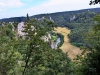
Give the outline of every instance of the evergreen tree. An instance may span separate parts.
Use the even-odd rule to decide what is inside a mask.
[[[37,19],[31,20],[26,19],[28,20],[25,26],[24,27],[24,31],[22,31],[26,33],[25,38],[26,38],[28,43],[27,46],[26,56],[25,61],[26,59],[25,64],[25,69],[24,67],[23,75],[24,75],[24,73],[28,71],[25,70],[28,69],[29,64],[28,66],[30,59],[34,59],[32,58],[31,57],[33,52],[38,51],[40,50],[41,52],[41,48],[44,46],[41,44],[44,44],[44,41],[40,38],[45,35],[46,35],[47,32],[52,31],[50,30],[54,28],[53,27],[54,23],[45,19],[44,19],[41,21],[35,20]]]
[[[45,19],[41,20],[33,19],[34,20],[29,20],[24,27],[24,31],[22,31],[26,33],[25,37],[25,41],[27,39],[26,45],[27,49],[25,55],[26,55],[24,59],[25,59],[25,64],[23,72],[23,75],[68,75],[66,74],[71,75],[73,75],[73,68],[71,60],[68,58],[67,54],[64,54],[60,49],[54,50],[52,50],[49,44],[43,41],[45,40],[41,39],[41,37],[47,34],[47,32],[52,31],[53,31],[53,30],[55,26],[55,25],[52,21]]]
[[[27,23],[30,19],[28,13],[27,14],[27,19],[26,17]]]

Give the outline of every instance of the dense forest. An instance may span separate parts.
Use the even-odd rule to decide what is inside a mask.
[[[99,13],[100,9],[98,8],[96,9],[92,9],[82,10],[78,11],[64,12],[49,14],[45,14],[32,16],[29,18],[27,14],[27,17],[22,17],[6,19],[2,19],[0,23],[0,75],[100,75],[100,30],[100,15]],[[50,47],[48,42],[44,42],[44,40],[40,38],[48,33],[46,32],[53,32],[55,27],[58,27],[56,26],[66,27],[70,29],[71,29],[71,33],[69,34],[70,42],[74,45],[79,46],[83,51],[80,55],[76,55],[78,56],[73,61],[69,58],[67,53],[63,53],[61,49],[59,47],[55,50]],[[23,26],[24,30],[23,28],[24,37],[22,36],[18,36],[17,31],[18,22],[20,22],[23,21],[25,22],[25,26]],[[63,36],[60,34],[56,34],[62,37],[62,44],[63,42]],[[13,25],[12,23],[13,21]]]

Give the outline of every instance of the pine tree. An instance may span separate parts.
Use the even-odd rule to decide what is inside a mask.
[[[26,17],[27,23],[30,19],[28,13],[27,14],[27,19]]]
[[[38,52],[40,50],[40,51],[44,49],[40,49],[45,47],[43,44],[44,44],[44,40],[41,39],[42,36],[46,35],[47,32],[52,31],[53,27],[54,27],[54,23],[53,22],[46,19],[40,20],[32,19],[34,20],[29,20],[28,15],[27,16],[27,22],[25,26],[24,27],[24,31],[22,32],[25,32],[25,37],[27,40],[27,48],[25,62],[25,69],[24,67],[23,75],[24,75],[25,72],[27,72],[27,70],[29,67],[30,59],[34,59],[32,57],[32,53],[34,52]],[[30,65],[32,65],[31,63]]]
[[[63,53],[62,50],[58,49],[56,50],[52,50],[48,43],[46,41],[45,43],[43,39],[40,38],[43,36],[47,34],[47,32],[51,31],[49,32],[53,31],[53,30],[55,26],[55,24],[51,21],[46,19],[40,20],[34,19],[29,21],[28,21],[24,27],[24,31],[22,31],[26,33],[25,38],[25,40],[27,40],[26,46],[27,48],[26,53],[23,55],[26,55],[24,59],[25,60],[25,64],[24,68],[23,73],[22,75],[72,75],[74,71],[73,72],[73,68],[71,64],[72,64],[71,61],[66,54]]]

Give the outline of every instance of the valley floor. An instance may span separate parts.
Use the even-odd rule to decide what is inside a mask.
[[[69,59],[70,58],[73,60],[76,56],[77,55],[81,53],[82,51],[77,47],[70,44],[70,39],[69,41],[68,35],[70,32],[70,30],[64,27],[62,28],[63,27],[58,27],[55,29],[57,33],[62,33],[60,34],[64,35],[64,42],[62,46],[60,47],[63,51],[64,53],[68,52]]]

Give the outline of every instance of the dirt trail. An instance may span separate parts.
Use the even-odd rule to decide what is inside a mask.
[[[82,52],[79,48],[72,45],[71,45],[69,40],[68,35],[70,32],[70,30],[64,27],[62,28],[63,27],[58,27],[55,29],[57,33],[62,33],[60,34],[64,35],[64,42],[62,46],[60,47],[63,51],[64,52],[66,53],[67,51],[69,56],[71,59],[74,59],[76,56],[77,55],[81,53]]]

